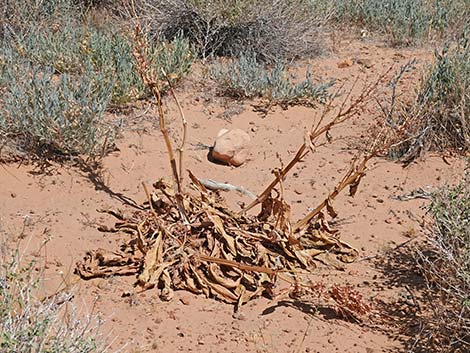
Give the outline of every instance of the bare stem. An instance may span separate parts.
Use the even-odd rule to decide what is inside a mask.
[[[181,180],[169,135],[166,128],[166,123],[163,108],[159,80],[156,73],[152,72],[147,55],[148,48],[148,44],[141,34],[140,27],[137,26],[135,32],[135,47],[134,54],[137,64],[137,70],[143,81],[149,88],[156,99],[159,117],[160,130],[164,138],[169,158],[175,186],[176,193],[175,194],[176,203],[181,217],[185,224],[189,224],[183,204],[183,199],[181,193]]]
[[[184,113],[180,103],[175,93],[174,88],[170,79],[162,67],[162,72],[167,81],[170,91],[175,101],[179,111],[182,122],[183,129],[182,130],[182,135],[181,144],[177,147],[178,159],[178,169],[180,184],[181,191],[182,193],[183,181],[183,165],[184,151],[187,138],[187,121]]]
[[[307,140],[299,148],[296,154],[285,168],[283,168],[275,178],[254,201],[244,208],[240,213],[244,214],[258,204],[263,202],[270,194],[272,189],[287,175],[289,171],[307,155],[313,149],[308,147],[314,145],[314,141],[322,135],[327,133],[335,126],[342,123],[358,114],[364,106],[370,99],[371,95],[375,91],[379,84],[390,70],[388,70],[372,83],[364,87],[359,95],[348,104],[353,90],[358,80],[356,80],[341,103],[337,112],[333,119],[327,124],[320,126],[326,116],[335,109],[330,102],[326,106],[318,122],[307,135]]]

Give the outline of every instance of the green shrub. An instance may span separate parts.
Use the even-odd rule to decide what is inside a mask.
[[[19,55],[35,64],[45,67],[53,67],[56,73],[62,73],[83,74],[85,70],[91,70],[105,77],[110,81],[114,81],[112,96],[112,102],[118,104],[145,97],[148,93],[135,68],[135,61],[132,51],[132,42],[122,34],[88,27],[65,24],[60,31],[49,28],[32,29],[25,35],[16,37],[12,44]],[[169,43],[158,43],[151,46],[150,58],[155,67],[162,67],[174,83],[182,78],[189,72],[193,59],[191,48],[187,40],[178,37]]]
[[[0,352],[5,353],[27,352],[44,353],[58,353],[67,352],[76,353],[105,352],[104,338],[99,335],[100,321],[95,317],[89,315],[82,320],[78,317],[75,307],[71,303],[73,295],[65,292],[60,295],[56,295],[42,301],[38,300],[36,296],[40,283],[34,275],[34,267],[32,263],[26,266],[20,266],[17,252],[11,257],[0,253]]]
[[[335,12],[334,19],[339,24],[352,22],[361,27],[369,30],[387,35],[392,45],[405,45],[416,44],[424,40],[445,36],[446,32],[455,32],[462,28],[470,15],[470,3],[465,0],[355,0],[351,1],[345,0],[334,0],[334,6]]]
[[[15,142],[16,147],[41,154],[46,151],[60,156],[83,154],[93,157],[101,156],[112,143],[116,130],[111,124],[104,123],[103,116],[110,103],[119,104],[146,97],[149,93],[137,72],[133,52],[132,41],[120,33],[114,32],[106,28],[98,29],[79,23],[64,21],[59,29],[54,26],[31,26],[28,30],[16,31],[11,30],[0,42],[0,122],[0,140],[4,141]],[[169,43],[160,42],[150,45],[149,57],[153,68],[163,68],[172,82],[177,82],[189,72],[193,59],[192,52],[188,40],[177,37]]]
[[[400,141],[394,146],[393,153],[407,160],[411,160],[419,156],[423,151],[451,149],[464,153],[470,149],[470,97],[468,93],[470,89],[470,41],[468,35],[464,35],[459,42],[451,46],[447,46],[440,52],[436,52],[433,64],[428,68],[422,78],[415,101],[408,105],[398,114],[391,118],[391,122],[400,132]]]
[[[103,115],[110,100],[113,83],[91,71],[85,71],[84,75],[72,76],[70,74],[54,75],[51,69],[44,69],[26,62],[15,61],[15,65],[8,65],[3,71],[3,77],[0,81],[4,82],[2,98],[0,96],[0,138],[14,140],[19,148],[41,154],[46,151],[61,155],[69,155],[84,154],[95,157],[101,154],[112,143],[114,136],[113,128],[103,122]]]
[[[311,73],[307,70],[305,80],[298,83],[294,83],[289,76],[284,66],[278,62],[272,69],[268,69],[265,64],[258,62],[254,54],[249,55],[243,55],[238,59],[231,62],[225,65],[217,63],[212,66],[210,73],[212,79],[216,81],[219,87],[219,92],[224,95],[239,99],[260,97],[267,99],[271,102],[283,105],[293,105],[297,104],[312,105],[318,102],[322,102],[329,96],[328,89],[333,85],[333,81],[321,84],[316,83],[312,80]]]
[[[278,59],[290,59],[317,54],[322,51],[320,26],[326,21],[325,13],[313,11],[311,0],[291,0],[287,1],[269,0],[158,0],[136,0],[139,17],[147,21],[156,36],[162,36],[168,39],[181,35],[189,39],[203,59],[211,55],[232,56],[238,56],[249,51],[256,53],[257,57],[265,61],[274,61]]]

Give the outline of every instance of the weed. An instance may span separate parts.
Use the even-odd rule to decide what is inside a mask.
[[[31,28],[35,26],[40,27],[54,24],[60,27],[60,24],[71,20],[80,16],[80,8],[74,0],[25,0],[21,1],[11,0],[3,0],[0,4],[0,38],[7,33],[11,31],[18,33],[23,33]]]
[[[418,264],[428,284],[429,315],[423,316],[424,328],[420,344],[442,351],[456,352],[469,350],[470,344],[470,308],[469,304],[470,282],[470,174],[467,170],[466,178],[458,185],[454,187],[444,187],[434,194],[429,210],[434,222],[431,230],[428,234],[429,246],[418,251]]]
[[[218,63],[213,66],[210,73],[212,78],[218,83],[221,94],[239,99],[260,97],[268,99],[271,102],[283,105],[304,104],[311,105],[317,102],[322,102],[329,96],[328,89],[333,85],[333,81],[321,84],[316,83],[313,81],[311,73],[307,70],[305,80],[295,84],[288,75],[285,66],[280,63],[275,64],[272,69],[268,69],[266,65],[257,61],[254,53],[250,55],[243,55],[237,60],[232,61],[226,65]]]
[[[4,95],[0,98],[0,140],[15,141],[17,148],[41,155],[46,152],[55,155],[66,156],[82,154],[95,158],[103,155],[112,144],[117,128],[103,122],[103,116],[110,103],[119,104],[146,97],[148,91],[135,69],[135,62],[130,41],[122,34],[69,23],[64,23],[61,31],[51,27],[32,28],[26,33],[10,32],[9,37],[4,39],[0,48],[0,89]],[[157,43],[150,46],[151,68],[163,68],[171,83],[178,82],[190,69],[193,58],[188,41],[181,38],[175,38],[171,43]],[[157,71],[162,78],[164,73]]]
[[[462,28],[470,13],[470,7],[468,1],[462,0],[359,0],[352,1],[335,0],[334,5],[335,13],[334,18],[338,24],[352,22],[363,28],[387,35],[392,45],[405,45],[416,44],[424,40],[445,36],[446,32],[454,32]]]
[[[391,118],[392,123],[401,134],[400,141],[395,146],[392,152],[406,161],[413,160],[426,150],[436,150],[453,149],[460,152],[467,152],[470,148],[470,98],[468,94],[470,87],[470,41],[468,35],[464,35],[456,45],[446,47],[440,52],[435,53],[434,63],[427,69],[421,80],[415,100],[408,104]]]
[[[60,31],[53,28],[33,28],[25,35],[18,36],[10,43],[21,57],[25,58],[35,64],[54,68],[55,72],[60,74],[65,72],[75,74],[82,74],[87,70],[95,71],[99,75],[105,76],[109,81],[114,81],[112,96],[112,102],[116,104],[126,103],[132,100],[145,97],[148,93],[141,79],[135,72],[135,61],[132,54],[132,47],[130,41],[122,34],[104,30],[99,30],[91,27],[79,26],[70,23],[64,25]],[[188,40],[177,37],[170,43],[156,43],[151,47],[152,64],[163,68],[174,83],[183,77],[189,72],[193,58]]]
[[[24,352],[50,353],[69,352],[77,353],[100,352],[105,352],[104,339],[98,331],[101,324],[99,319],[90,315],[82,319],[71,302],[73,295],[64,293],[41,301],[36,296],[40,282],[34,274],[34,262],[21,267],[17,250],[11,257],[5,254],[0,255],[0,351],[5,353]]]

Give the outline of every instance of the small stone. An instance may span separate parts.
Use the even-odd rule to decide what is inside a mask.
[[[219,132],[214,144],[211,155],[213,159],[223,163],[235,166],[240,166],[246,161],[249,151],[250,137],[246,132],[240,129],[235,129],[229,130],[223,129]]]
[[[13,198],[16,198],[17,197],[16,193],[13,192],[9,195]]]
[[[364,58],[360,58],[356,60],[356,63],[368,69],[369,69],[374,65],[371,59]]]
[[[353,65],[353,61],[351,59],[348,59],[338,62],[337,67],[340,68],[345,68],[349,67]]]

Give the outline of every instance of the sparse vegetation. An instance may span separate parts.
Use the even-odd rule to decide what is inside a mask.
[[[354,23],[360,28],[385,35],[392,45],[409,45],[422,43],[423,41],[447,37],[459,32],[464,26],[470,15],[470,2],[463,0],[356,0],[352,1],[334,0],[334,20],[340,25],[344,23]]]
[[[267,99],[270,103],[284,105],[303,104],[312,105],[318,102],[324,102],[329,96],[328,89],[333,85],[334,81],[323,83],[318,83],[314,82],[310,71],[307,71],[305,79],[298,83],[294,83],[283,64],[277,63],[270,69],[263,63],[257,61],[255,53],[250,55],[243,55],[238,59],[226,64],[222,64],[218,63],[214,64],[211,70],[211,76],[217,83],[219,87],[219,93],[231,97],[238,99],[251,98],[262,98]]]
[[[104,343],[105,339],[98,332],[100,324],[98,318],[89,315],[82,319],[75,308],[71,301],[74,295],[65,293],[41,300],[37,298],[36,294],[41,281],[36,275],[33,262],[24,266],[20,264],[20,259],[17,251],[11,257],[6,249],[6,245],[2,243],[0,257],[0,352],[5,353],[28,352],[33,353],[60,353],[64,352],[79,353],[104,352],[106,347]]]
[[[79,27],[69,24],[60,31],[49,29],[39,30],[34,28],[25,36],[16,40],[13,46],[18,53],[32,62],[45,67],[53,67],[57,73],[69,73],[82,74],[86,71],[94,71],[99,75],[104,75],[109,81],[114,81],[112,96],[113,103],[124,103],[145,97],[148,93],[139,76],[135,74],[135,63],[132,53],[132,46],[129,40],[123,34],[100,30],[90,27]],[[192,61],[192,55],[188,41],[177,36],[171,43],[157,43],[151,46],[152,65],[159,64],[172,79],[175,83],[189,72]]]
[[[0,161],[5,152],[58,160],[76,160],[98,190],[135,208],[132,213],[108,210],[118,220],[112,228],[101,226],[100,231],[125,233],[129,238],[114,252],[98,247],[76,264],[76,273],[84,279],[134,274],[141,289],[156,288],[161,299],[171,301],[175,290],[186,290],[234,304],[237,316],[242,305],[259,296],[276,297],[280,279],[290,284],[289,294],[307,314],[328,308],[330,315],[356,322],[372,319],[376,308],[351,284],[314,284],[306,276],[318,265],[342,270],[361,255],[353,244],[364,240],[340,239],[337,227],[342,223],[332,202],[347,188],[353,198],[372,158],[388,150],[390,156],[410,163],[427,151],[453,150],[466,155],[470,150],[470,2],[466,0],[113,0],[3,0],[0,5]],[[433,194],[410,193],[404,200],[415,196],[432,197],[429,213],[433,221],[426,240],[412,250],[407,241],[392,250],[406,255],[406,265],[400,267],[398,255],[387,266],[390,287],[405,287],[408,293],[390,301],[390,316],[402,320],[410,351],[465,352],[470,347],[470,173],[458,186],[443,188]],[[268,112],[270,106],[325,105],[313,115],[311,128],[300,138],[297,151],[291,145],[279,147],[293,155],[286,165],[276,153],[282,167],[273,169],[274,179],[247,205],[241,201],[239,213],[225,205],[217,191],[212,191],[190,172],[192,191],[183,183],[185,146],[188,133],[199,128],[200,136],[189,141],[195,149],[209,149],[205,142],[203,113],[214,117],[218,110],[209,94],[199,92],[180,104],[174,84],[188,74],[195,59],[201,59],[203,77],[212,79],[220,94],[242,111],[245,107],[243,99],[257,100],[257,111]],[[73,308],[72,294],[65,292],[45,298],[36,298],[42,280],[36,277],[35,264],[21,265],[17,254],[6,256],[0,241],[0,352],[104,352],[103,339],[98,333],[100,319],[87,316],[83,321]],[[110,188],[101,174],[109,162],[95,163],[112,149],[122,127],[116,115],[133,109],[131,124],[137,124],[155,113],[156,108],[173,175],[173,185],[160,178],[149,191],[142,183],[148,201],[140,203]],[[317,200],[306,185],[318,191],[328,185],[317,177],[298,178],[308,161],[307,155],[332,147],[330,130],[349,119],[370,112],[370,102],[377,98],[385,117],[372,138],[344,171],[334,162],[350,152],[342,149],[339,156],[331,149],[331,161],[323,157],[317,168],[323,172],[331,163],[331,191]],[[433,62],[425,68],[414,93],[403,98],[397,90],[401,78],[417,61],[411,60],[391,82],[392,98],[388,107],[376,92],[387,74],[380,75],[377,63],[365,64],[367,47],[370,36],[377,36],[393,46],[449,43],[435,53]],[[346,25],[363,34],[363,40],[335,64],[356,81],[350,84],[340,78],[336,94],[329,92],[335,81],[320,81],[309,69],[303,78],[292,75],[288,65],[300,58],[310,59],[329,50],[325,42],[332,30],[343,36]],[[125,152],[110,171],[108,180],[118,180],[124,173],[131,178],[145,167],[125,163]],[[272,127],[256,123],[254,115],[241,123],[262,140]],[[166,128],[165,115],[177,107],[183,128],[178,139],[173,121]],[[194,122],[186,118],[183,111],[190,105],[203,106]],[[377,76],[377,80],[358,89],[361,84],[360,69]],[[122,291],[130,306],[147,303],[134,301],[138,291]],[[283,138],[290,139],[298,122],[291,120]],[[169,91],[176,105],[167,107],[162,95]],[[294,221],[294,214],[311,198],[302,217]],[[139,134],[139,140],[127,145],[138,150],[145,148]],[[258,149],[252,158],[269,158],[268,152]],[[384,221],[405,223],[393,209],[393,216]],[[385,62],[398,61],[404,51],[397,51]],[[2,196],[18,201],[16,192],[2,192]],[[303,109],[298,109],[299,126],[305,124]],[[154,96],[156,103],[135,104]],[[191,166],[205,163],[202,153]],[[387,202],[377,192],[373,197],[379,203]],[[97,223],[82,212],[88,226]],[[292,172],[296,185],[285,179]],[[151,324],[143,331],[153,337]],[[368,203],[368,212],[381,209]],[[303,305],[310,296],[312,309]],[[379,256],[361,256],[363,262]],[[338,199],[339,209],[349,206]],[[267,164],[255,166],[264,173]],[[147,125],[135,128],[142,134]],[[154,340],[152,348],[165,341]],[[348,137],[341,131],[337,131],[345,141]],[[364,128],[362,120],[354,128]],[[173,137],[179,144],[172,148]],[[180,301],[190,306],[191,300]]]
[[[63,156],[83,154],[95,157],[105,152],[114,139],[114,130],[104,125],[103,116],[111,96],[112,82],[97,74],[88,71],[82,76],[72,76],[66,73],[56,77],[50,69],[42,69],[27,62],[16,60],[14,65],[8,65],[3,71],[3,94],[0,100],[0,136],[5,140],[11,140],[15,142],[17,148],[39,154],[47,152]]]
[[[424,73],[414,101],[408,103],[405,107],[389,117],[389,123],[395,126],[400,136],[400,140],[392,150],[392,154],[406,161],[413,160],[426,150],[437,150],[454,149],[462,154],[470,149],[470,98],[468,94],[470,87],[470,42],[467,34],[459,42],[446,47],[440,52],[435,53],[434,61]]]
[[[65,0],[48,2],[40,1],[31,5],[31,13],[21,6],[10,14],[9,2],[3,5],[5,23],[0,51],[0,86],[4,94],[0,99],[0,140],[14,142],[16,148],[45,156],[44,151],[65,156],[82,154],[95,158],[103,155],[112,144],[117,126],[103,121],[105,112],[110,103],[119,104],[146,97],[148,92],[135,70],[135,63],[132,53],[132,45],[124,34],[103,28],[94,28],[72,19],[66,20],[67,14],[72,18],[81,16],[80,8]],[[162,67],[173,84],[188,73],[193,59],[188,40],[177,37],[169,43],[150,43],[151,66]],[[48,22],[46,14],[50,14],[52,22]]]
[[[429,286],[425,296],[426,303],[428,304],[426,313],[420,317],[423,323],[423,331],[418,338],[418,344],[429,351],[460,352],[467,351],[470,346],[470,170],[468,170],[466,177],[459,185],[452,187],[445,187],[434,193],[429,210],[433,223],[431,230],[428,234],[428,246],[421,247],[417,257],[419,266]]]

